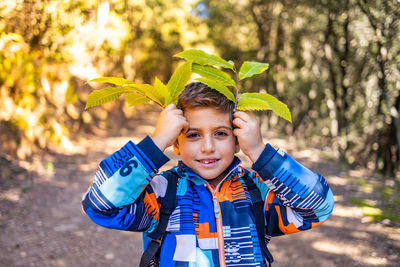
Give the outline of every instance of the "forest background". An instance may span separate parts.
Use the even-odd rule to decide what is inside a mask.
[[[81,140],[87,135],[124,127],[124,122],[134,114],[122,100],[89,110],[84,110],[88,94],[94,89],[99,89],[96,84],[86,83],[92,78],[106,76],[124,77],[137,83],[153,83],[155,75],[165,82],[181,62],[172,55],[190,48],[201,49],[235,62],[256,61],[270,63],[270,69],[264,74],[247,81],[245,87],[254,92],[268,92],[287,104],[292,113],[293,123],[289,123],[268,112],[258,113],[265,130],[273,129],[282,136],[292,136],[322,148],[330,159],[339,161],[351,168],[363,167],[377,174],[373,177],[383,185],[380,191],[386,212],[375,213],[375,219],[399,221],[400,189],[400,1],[332,0],[309,1],[271,0],[189,1],[167,0],[62,0],[42,0],[38,1],[6,0],[0,2],[0,163],[0,185],[6,185],[13,175],[13,166],[17,165],[28,170],[39,160],[37,155],[70,145],[71,140]],[[354,199],[355,204],[371,206],[365,199]],[[359,180],[360,185],[368,187],[364,180]],[[50,162],[45,168],[52,168]]]

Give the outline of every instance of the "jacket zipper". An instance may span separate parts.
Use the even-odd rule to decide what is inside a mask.
[[[213,207],[214,213],[216,220],[216,224],[217,228],[218,238],[219,256],[220,266],[223,267],[225,266],[224,245],[223,234],[222,222],[219,204],[217,195],[218,189],[220,184],[219,183],[214,191],[211,186],[207,183],[206,184],[212,194],[213,200]]]
[[[219,203],[217,195],[219,187],[224,181],[239,165],[238,165],[230,171],[218,184],[214,191],[212,188],[207,181],[206,184],[212,194],[213,200],[214,212],[217,222],[218,241],[219,249],[220,266],[222,267],[226,266],[225,263],[225,253],[223,233],[222,221]]]

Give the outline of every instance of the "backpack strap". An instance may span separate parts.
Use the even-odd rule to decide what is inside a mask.
[[[139,267],[147,267],[157,263],[158,259],[155,261],[154,257],[158,258],[158,256],[161,245],[169,220],[169,218],[176,206],[176,195],[177,189],[178,175],[173,171],[166,171],[165,173],[167,176],[168,183],[166,191],[165,196],[161,204],[160,215],[159,222],[156,228],[151,233],[147,234],[151,241],[146,249],[142,255]]]
[[[265,231],[265,226],[264,205],[264,201],[262,200],[261,193],[259,189],[253,181],[246,175],[242,177],[246,185],[251,199],[252,205],[251,205],[255,218],[256,227],[259,243],[263,254],[265,258],[268,262],[268,266],[270,266],[274,260],[271,253],[267,247]],[[272,227],[269,225],[268,223],[268,227]]]

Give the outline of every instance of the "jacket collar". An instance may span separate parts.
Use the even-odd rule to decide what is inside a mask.
[[[178,172],[179,176],[184,177],[195,182],[199,182],[203,183],[205,180],[200,176],[195,173],[186,165],[181,161],[179,161],[178,164],[176,171]],[[243,170],[241,166],[240,167],[241,161],[239,158],[235,156],[232,162],[227,169],[227,176],[222,180],[225,180],[243,176]]]

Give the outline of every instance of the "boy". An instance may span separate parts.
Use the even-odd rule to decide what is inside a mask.
[[[153,232],[157,227],[161,215],[160,206],[167,194],[168,172],[157,174],[157,170],[169,160],[162,152],[168,147],[173,146],[174,152],[181,156],[181,161],[171,170],[178,179],[175,205],[162,241],[157,261],[160,266],[263,266],[267,257],[262,248],[271,236],[293,233],[313,228],[326,220],[333,209],[333,195],[324,178],[300,165],[281,150],[277,151],[268,144],[263,143],[259,126],[255,118],[247,113],[234,110],[234,104],[218,92],[200,83],[190,83],[179,97],[178,106],[170,105],[161,112],[154,133],[136,145],[130,141],[121,149],[101,162],[93,183],[83,199],[83,207],[88,216],[96,223],[105,227],[123,230]],[[261,192],[262,203],[261,214],[261,222],[267,235],[260,237],[256,221],[260,218],[260,213],[256,216],[252,201],[253,193],[249,193],[249,183]],[[240,161],[235,155],[240,149],[253,162],[252,173],[240,167]]]

